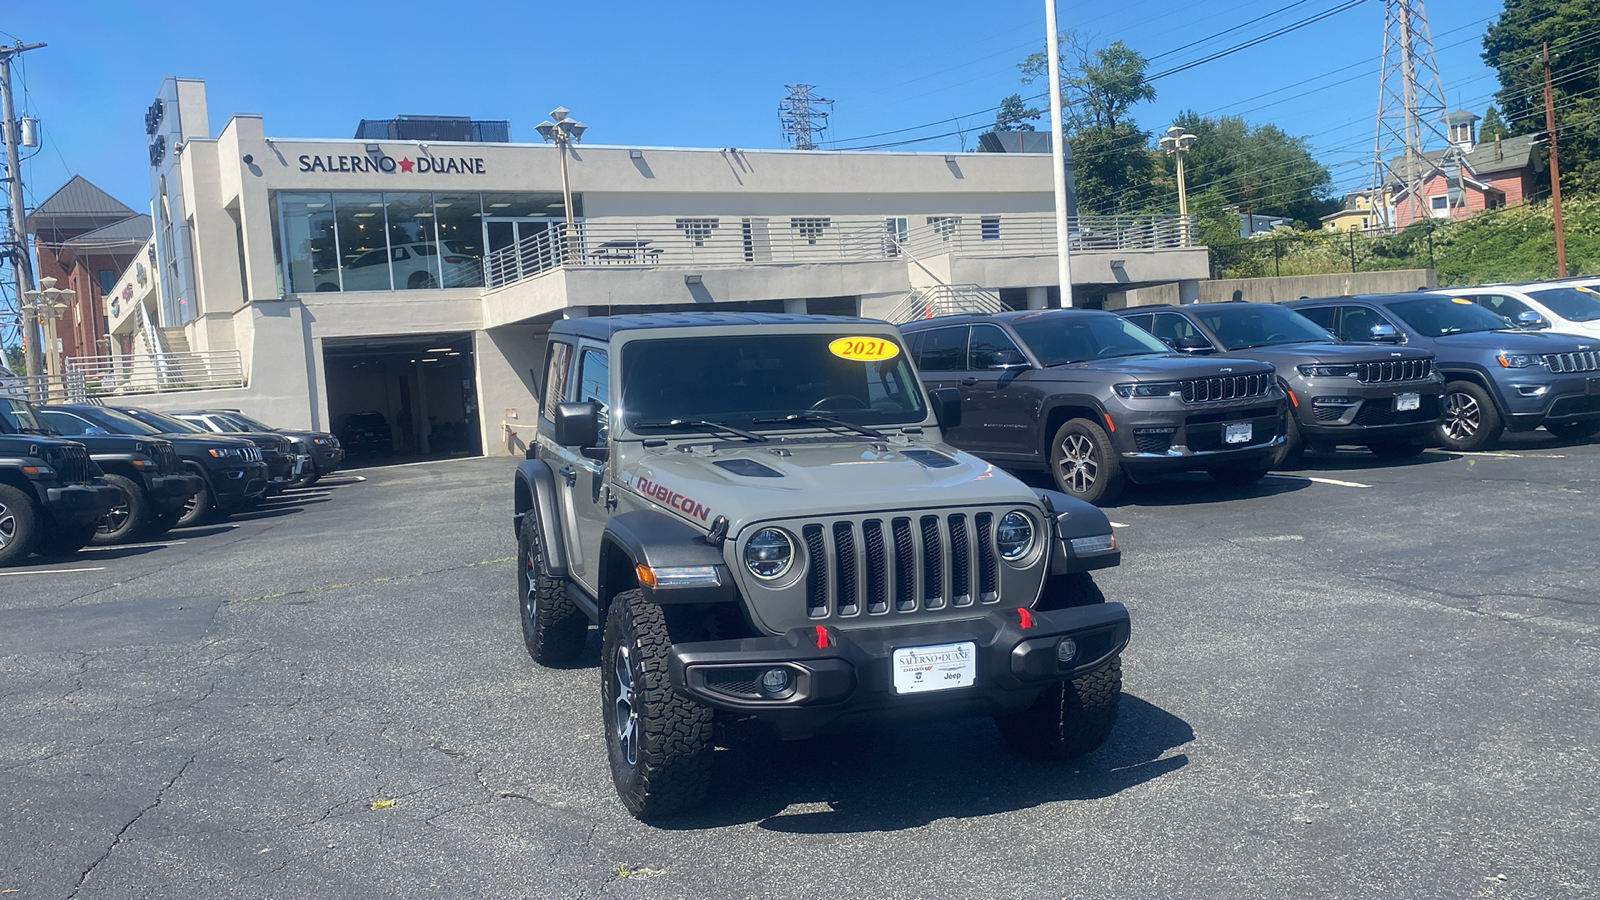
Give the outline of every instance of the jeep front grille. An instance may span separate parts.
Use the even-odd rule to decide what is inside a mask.
[[[1567,353],[1544,354],[1543,360],[1550,370],[1555,373],[1569,373],[1590,372],[1600,370],[1600,351],[1579,351]]]
[[[73,444],[51,447],[47,454],[47,458],[56,470],[57,478],[61,482],[71,484],[89,484],[93,477],[89,455],[83,445]]]
[[[182,471],[180,460],[172,445],[164,442],[154,445],[154,452],[152,456],[157,464],[158,471],[163,474],[176,474]]]
[[[1265,373],[1185,380],[1180,382],[1183,401],[1189,403],[1226,401],[1259,397],[1269,393],[1272,385],[1272,375]]]
[[[803,525],[800,529],[806,557],[806,610],[810,619],[912,612],[998,603],[998,561],[993,545],[994,513],[985,511],[974,514],[912,515]]]
[[[1356,363],[1357,380],[1361,383],[1385,383],[1428,379],[1432,373],[1432,359],[1410,359],[1360,363]]]

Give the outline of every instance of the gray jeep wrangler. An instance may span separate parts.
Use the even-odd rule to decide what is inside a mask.
[[[875,320],[800,315],[695,313],[582,318],[557,322],[548,337],[538,432],[514,478],[520,617],[527,650],[540,665],[568,663],[584,652],[590,621],[601,627],[601,701],[612,779],[629,812],[644,820],[692,807],[705,797],[719,724],[755,719],[787,740],[909,716],[992,716],[1012,748],[1031,757],[1071,759],[1105,742],[1116,717],[1130,616],[1121,604],[1107,602],[1088,573],[1121,562],[1111,526],[1100,509],[1057,492],[1030,488],[1002,471],[943,443],[941,431],[959,423],[960,397],[953,389],[924,393],[896,328]]]

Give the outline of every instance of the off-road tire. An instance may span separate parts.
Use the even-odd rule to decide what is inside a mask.
[[[1088,572],[1079,572],[1053,576],[1048,578],[1041,593],[1040,599],[1035,605],[1036,611],[1047,611],[1101,604],[1105,603],[1106,597]]]
[[[1014,752],[1033,759],[1060,760],[1077,758],[1096,750],[1108,739],[1116,720],[1121,692],[1121,664],[1119,655],[1099,668],[1075,679],[1056,683],[1045,688],[1031,707],[1021,713],[996,718],[996,723],[1004,739]]]
[[[209,480],[202,475],[202,488],[183,507],[174,527],[191,527],[207,524],[221,517],[216,507],[214,496]]]
[[[1545,423],[1544,428],[1553,435],[1563,439],[1574,441],[1584,441],[1600,432],[1600,420],[1559,423]]]
[[[542,552],[538,536],[539,526],[533,514],[523,516],[519,535],[518,578],[519,616],[526,648],[531,658],[542,666],[569,663],[581,654],[587,641],[588,617],[567,594],[562,581],[541,574]]]
[[[183,507],[152,516],[147,527],[145,534],[146,539],[158,539],[177,526],[179,520],[184,513]]]
[[[45,530],[37,549],[41,555],[60,556],[73,554],[90,544],[96,533],[100,522],[96,521],[87,524],[70,526],[52,525]]]
[[[123,500],[115,507],[97,524],[96,531],[90,543],[98,546],[130,542],[143,536],[148,529],[149,507],[148,498],[142,486],[130,479],[120,475],[107,473],[103,477],[106,482],[118,488],[121,492]],[[111,527],[114,520],[117,527]]]
[[[1089,419],[1077,418],[1064,422],[1052,436],[1049,455],[1051,475],[1060,491],[1095,505],[1104,505],[1114,502],[1123,490],[1126,480],[1118,454],[1107,432],[1097,423]]]
[[[1425,451],[1426,445],[1420,442],[1411,440],[1380,441],[1369,445],[1368,450],[1380,459],[1398,460],[1415,458]]]
[[[1467,452],[1481,450],[1497,441],[1503,430],[1503,423],[1491,397],[1483,388],[1469,381],[1451,381],[1446,385],[1443,397],[1444,415],[1435,433],[1444,449]]]
[[[1269,463],[1256,463],[1252,464],[1217,468],[1207,470],[1208,474],[1219,483],[1232,487],[1244,487],[1257,483],[1270,472]]]
[[[616,789],[628,812],[646,822],[700,805],[709,789],[714,747],[714,712],[673,690],[668,671],[669,634],[661,607],[647,601],[639,589],[630,589],[612,598],[604,626],[600,666],[602,710],[609,762]],[[632,760],[627,743],[631,732]]]
[[[39,514],[31,498],[21,490],[10,485],[0,483],[0,567],[22,563],[28,558],[38,543],[41,522]]]

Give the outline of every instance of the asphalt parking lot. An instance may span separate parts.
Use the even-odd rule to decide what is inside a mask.
[[[661,828],[635,823],[614,797],[604,759],[595,662],[549,671],[529,662],[516,624],[509,459],[488,459],[342,473],[215,526],[173,532],[166,544],[110,548],[0,572],[0,893],[11,897],[891,897],[1342,898],[1595,897],[1600,876],[1600,506],[1600,446],[1561,443],[1539,432],[1485,455],[1428,454],[1401,466],[1349,451],[1239,490],[1196,476],[1131,490],[1113,510],[1126,563],[1098,581],[1135,616],[1121,720],[1107,747],[1074,765],[1035,764],[1009,756],[988,720],[912,726],[888,732],[719,751],[718,786],[707,809]]]

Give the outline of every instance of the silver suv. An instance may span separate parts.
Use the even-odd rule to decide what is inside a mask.
[[[514,477],[520,616],[527,649],[540,665],[568,662],[583,652],[590,622],[601,627],[601,701],[612,779],[629,812],[645,820],[696,805],[708,788],[715,723],[753,718],[788,739],[912,716],[993,716],[1012,747],[1031,756],[1068,759],[1091,751],[1107,739],[1115,718],[1130,620],[1123,605],[1106,602],[1088,572],[1121,562],[1106,515],[1062,493],[1034,489],[943,442],[942,429],[958,424],[961,401],[955,391],[924,392],[895,327],[873,320],[774,314],[674,314],[586,318],[557,322],[547,338],[538,436]]]

